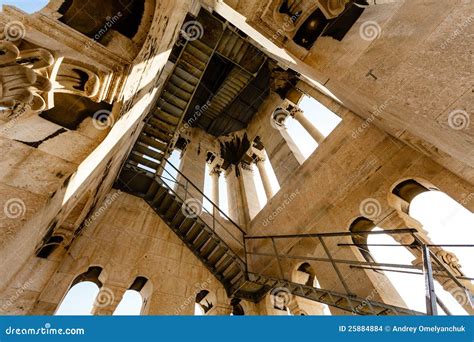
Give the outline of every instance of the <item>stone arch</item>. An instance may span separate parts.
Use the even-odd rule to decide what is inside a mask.
[[[156,0],[128,0],[122,1],[106,0],[99,2],[84,3],[82,0],[64,0],[62,1],[55,1],[47,8],[46,12],[54,13],[58,17],[60,21],[97,42],[114,50],[125,52],[132,51],[129,57],[135,57],[143,44],[150,29],[155,13]]]
[[[327,306],[323,304],[304,298],[296,296],[293,296],[293,300],[288,304],[290,311],[293,315],[324,315],[327,308]],[[313,287],[318,288],[320,287],[317,278],[316,273],[313,266],[310,262],[304,261],[306,262],[301,262],[295,265],[292,272],[291,278],[292,282],[293,282]]]
[[[368,248],[366,245],[368,239],[368,235],[364,234],[359,235],[352,235],[352,241],[360,252],[365,260],[368,262],[373,262],[375,261]],[[371,231],[376,227],[375,223],[367,218],[363,217],[358,217],[352,221],[349,227],[349,231],[352,233]]]
[[[236,316],[240,316],[245,315],[245,311],[241,303],[241,299],[237,298],[232,298],[234,299],[231,299],[232,315]]]
[[[389,200],[395,208],[404,212],[408,213],[410,202],[418,195],[424,192],[432,190],[439,190],[430,183],[426,181],[419,178],[407,178],[397,181],[390,189],[389,196]]]
[[[443,244],[453,244],[468,243],[469,232],[465,230],[467,226],[471,227],[469,204],[473,197],[471,193],[463,198],[459,198],[460,193],[453,192],[448,188],[441,189],[421,178],[409,178],[398,181],[392,188],[390,195],[397,200],[397,209],[402,211],[413,221],[419,222],[419,226],[423,227],[421,234],[426,243]],[[439,286],[437,292],[450,310],[459,310],[457,303],[468,313],[474,312],[470,299],[474,292],[474,286],[470,280],[459,279],[464,288],[458,286],[452,279],[435,275],[435,286]],[[472,276],[472,269],[467,275],[461,265],[469,265],[472,252],[464,249],[458,249],[450,247],[430,247],[431,251],[457,276]],[[421,264],[422,257],[417,249],[414,254],[417,256],[416,263]],[[451,238],[455,236],[465,236],[463,240]],[[413,212],[415,208],[419,209],[418,213]],[[457,223],[449,225],[454,219]],[[460,221],[458,215],[464,218]],[[439,215],[434,221],[435,215]],[[456,195],[457,199],[451,197]],[[459,311],[456,313],[465,314]]]
[[[80,283],[87,282],[94,283],[97,287],[97,292],[93,297],[95,301],[95,299],[103,285],[103,284],[99,278],[101,276],[103,269],[99,266],[90,266],[85,272],[81,273],[74,278],[62,298],[59,302],[56,308],[55,312],[56,314],[63,304],[68,297],[68,295],[73,288]],[[91,303],[91,310],[93,306],[93,303]]]
[[[195,303],[199,305],[201,308],[204,314],[206,314],[213,308],[214,308],[217,302],[217,298],[215,294],[206,289],[203,289],[197,293],[195,299]]]
[[[150,287],[148,278],[141,276],[137,276],[131,285],[124,293],[122,298],[115,309],[114,314],[115,315],[122,309],[121,306],[124,301],[127,295],[132,295],[136,298],[127,298],[132,300],[130,304],[133,310],[133,306],[141,306],[138,308],[138,314],[143,315],[146,305],[148,297],[152,291]],[[135,312],[130,312],[130,308],[128,306],[126,309],[127,312],[123,312],[120,314],[128,315],[135,314]]]

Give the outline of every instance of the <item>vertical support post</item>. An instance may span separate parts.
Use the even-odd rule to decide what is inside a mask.
[[[275,255],[277,259],[279,269],[280,277],[283,281],[284,279],[283,270],[281,266],[281,262],[280,259],[276,246],[274,239],[275,238],[271,238],[272,243]]]
[[[244,251],[245,271],[245,278],[246,280],[250,279],[248,277],[249,274],[248,269],[248,261],[247,244],[247,240],[245,236],[246,235],[242,233],[243,235],[243,245]]]
[[[324,249],[326,254],[329,259],[339,278],[347,294],[351,294],[351,292],[340,271],[336,263],[332,257],[329,250],[326,245],[322,237],[320,236],[319,235],[319,240]]]
[[[268,201],[274,196],[274,191],[273,191],[269,176],[266,170],[264,163],[264,159],[260,158],[258,158],[255,162],[256,165],[261,178],[265,193]]]
[[[423,270],[425,278],[425,297],[426,301],[427,315],[438,315],[437,308],[437,304],[436,295],[434,287],[433,275],[432,266],[429,248],[426,244],[421,244],[423,259]]]
[[[297,110],[292,113],[293,118],[297,120],[311,136],[316,142],[317,142],[319,146],[325,138],[323,134],[312,124],[312,122],[307,119],[304,114],[301,110]]]

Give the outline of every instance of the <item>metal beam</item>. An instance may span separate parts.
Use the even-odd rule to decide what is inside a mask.
[[[383,271],[399,273],[411,274],[420,275],[425,275],[421,272],[408,271],[400,270],[395,270],[386,268],[378,267],[369,267],[363,266],[351,265],[350,268],[366,269],[370,270],[379,271]],[[446,278],[450,278],[450,276],[434,272],[434,275],[438,277]],[[459,279],[474,281],[474,278],[467,277],[461,276],[456,277]]]
[[[324,241],[322,237],[319,237],[319,240],[324,249],[326,254],[332,265],[337,274],[337,275],[343,286],[347,294],[351,294],[351,292],[340,271],[337,265],[337,264],[332,257],[329,250]],[[271,240],[274,241],[274,239]]]
[[[344,243],[340,243],[336,245],[339,246],[353,246],[360,247],[358,246],[371,247],[417,247],[416,245],[410,244],[364,244]],[[426,244],[426,246],[431,247],[474,247],[474,245],[462,244]]]
[[[413,265],[397,264],[386,263],[366,262],[351,260],[337,259],[333,259],[334,262],[343,264],[356,265],[377,266],[390,267],[412,269],[422,269],[422,266]],[[327,258],[304,256],[279,254],[279,257],[282,258],[302,260],[309,260],[325,262],[331,262],[331,260]],[[251,252],[246,252],[251,255],[261,256],[274,257],[274,254],[267,253]]]
[[[355,233],[349,232],[320,233],[299,234],[277,235],[255,236],[246,236],[245,239],[268,239],[272,238],[276,239],[299,238],[308,238],[331,237],[345,236],[364,235],[374,235],[387,234],[391,235],[404,234],[409,234],[417,232],[417,230],[412,228],[406,228],[402,229],[387,230],[373,231],[363,231]]]
[[[434,285],[432,265],[429,248],[425,245],[421,246],[423,258],[423,272],[425,276],[425,295],[426,303],[427,315],[438,315],[437,308],[437,303],[435,290]]]

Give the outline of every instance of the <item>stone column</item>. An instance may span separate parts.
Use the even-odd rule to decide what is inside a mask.
[[[239,164],[239,173],[237,177],[238,185],[236,190],[237,198],[239,202],[240,212],[239,218],[239,222],[241,226],[246,226],[250,220],[249,205],[247,198],[247,193],[245,185],[245,182],[248,181],[248,170],[244,170]],[[244,177],[246,178],[244,181]]]
[[[259,136],[265,148],[269,160],[275,173],[277,180],[281,187],[286,181],[305,160],[305,159],[298,147],[288,133],[284,126],[275,125],[272,118],[275,111],[282,103],[282,99],[275,93],[271,92],[268,97],[263,103],[248,128],[249,136]]]
[[[95,299],[93,308],[91,313],[94,315],[112,315],[116,309],[127,289],[109,284],[104,284],[101,288]]]
[[[211,200],[218,208],[219,206],[219,182],[220,170],[216,169],[212,169],[210,173],[212,184]],[[213,212],[216,217],[219,213],[216,207],[213,207]]]
[[[225,176],[226,181],[227,193],[228,209],[230,218],[242,226],[244,225],[244,218],[242,214],[242,206],[240,198],[240,183],[238,178],[235,173],[234,167],[230,166],[226,171]]]
[[[246,216],[247,223],[254,218],[261,208],[257,193],[253,172],[252,165],[245,165],[244,167],[240,166],[241,177],[242,194],[243,206]]]
[[[193,136],[192,140],[187,145],[182,157],[180,165],[180,171],[185,177],[178,174],[177,178],[179,185],[176,189],[176,191],[183,200],[187,200],[193,198],[202,204],[203,197],[200,191],[203,192],[204,187],[206,163],[206,153],[200,148],[198,136]],[[185,176],[193,185],[186,181]],[[185,188],[186,184],[187,186],[187,194]]]
[[[270,200],[274,195],[274,191],[273,191],[269,176],[266,170],[264,163],[265,159],[260,158],[255,161],[255,162],[259,172],[263,185],[267,200]]]
[[[312,122],[309,121],[301,110],[296,110],[292,112],[292,117],[299,122],[312,137],[316,142],[317,142],[319,146],[325,138],[323,134],[314,126]]]
[[[394,210],[391,214],[385,217],[381,222],[377,223],[377,226],[384,229],[391,229],[416,228],[418,231],[417,235],[426,243],[432,243],[427,232],[419,222],[407,214],[398,210]],[[447,292],[450,292],[463,308],[470,314],[474,314],[474,308],[471,304],[469,294],[462,289],[450,278],[437,275],[433,276],[442,286]],[[449,252],[439,247],[429,248],[444,264],[455,276],[463,276],[458,260],[454,253]],[[395,240],[401,244],[411,244],[415,240],[408,234],[400,234],[398,235],[391,235]],[[416,257],[412,264],[422,266],[422,258],[420,249],[412,249],[407,249]],[[474,293],[474,287],[470,281],[466,280],[458,280],[472,293]],[[433,265],[437,266],[436,262],[432,261]]]

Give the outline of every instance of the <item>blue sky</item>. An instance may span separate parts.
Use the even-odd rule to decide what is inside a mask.
[[[32,13],[37,11],[44,7],[48,2],[48,0],[0,0],[0,5],[11,5],[15,6],[28,13]]]

